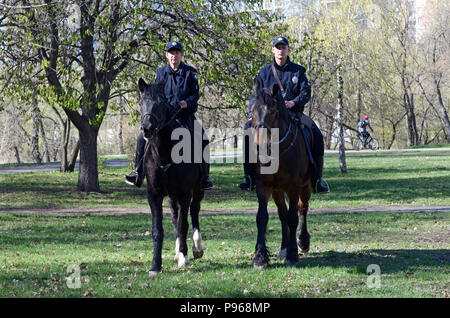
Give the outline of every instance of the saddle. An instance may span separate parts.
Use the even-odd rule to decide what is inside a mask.
[[[291,113],[291,116],[293,120],[300,129],[303,128],[302,131],[305,135],[305,139],[309,141],[308,143],[310,148],[314,148],[314,138],[312,138],[312,127],[314,124],[313,120],[308,116],[302,113]]]

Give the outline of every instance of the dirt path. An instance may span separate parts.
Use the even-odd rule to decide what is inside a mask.
[[[0,213],[29,214],[40,214],[44,215],[61,214],[81,214],[110,215],[133,214],[150,214],[149,208],[102,208],[80,209],[63,209],[59,210],[39,209],[0,209]],[[410,206],[381,206],[377,207],[364,207],[342,208],[330,209],[332,208],[324,208],[310,209],[309,213],[313,214],[334,213],[363,213],[367,212],[380,213],[386,213],[395,212],[399,213],[406,212],[450,212],[450,206],[422,206],[418,207]],[[222,210],[219,209],[215,210],[201,210],[201,214],[256,214],[256,210]],[[278,212],[273,209],[269,209],[269,214],[275,214]],[[170,213],[170,209],[164,209],[164,213]]]

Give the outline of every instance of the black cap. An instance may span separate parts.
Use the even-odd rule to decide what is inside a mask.
[[[166,47],[166,52],[169,52],[170,50],[175,49],[182,51],[182,47],[180,43],[175,41],[171,41],[173,42],[169,42]]]
[[[288,40],[284,37],[280,36],[280,37],[275,38],[273,42],[273,47],[274,47],[278,44],[284,44],[288,46],[289,46],[289,44]]]

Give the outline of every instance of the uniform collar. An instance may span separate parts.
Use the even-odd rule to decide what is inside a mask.
[[[290,59],[288,55],[286,63],[282,66],[281,67],[275,62],[275,58],[273,58],[273,64],[277,69],[282,70],[286,69],[291,62],[290,63]]]
[[[183,75],[184,73],[184,65],[186,65],[182,62],[181,62],[177,71],[174,71],[170,66],[170,64],[167,64],[165,67],[165,72],[170,74],[174,73],[178,75]]]

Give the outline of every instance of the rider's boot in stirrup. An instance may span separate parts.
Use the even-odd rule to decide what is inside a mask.
[[[330,192],[330,189],[327,182],[322,178],[324,160],[324,156],[319,156],[316,161],[317,167],[316,178],[314,178],[313,183],[313,192],[321,194],[322,193],[326,193]],[[326,184],[324,185],[322,184],[322,180]]]
[[[142,170],[139,166],[135,168],[134,175],[126,175],[124,176],[126,184],[134,185],[139,188],[142,185],[143,181],[143,171]]]
[[[239,184],[240,189],[250,191],[254,189],[255,187],[255,178],[254,167],[250,166],[253,164],[249,163],[244,163],[244,170],[245,176],[244,174],[245,181]]]
[[[132,175],[126,175],[124,176],[126,184],[134,185],[138,187],[142,185],[144,177],[144,167],[143,158],[145,153],[145,149],[146,141],[144,137],[142,131],[138,136],[136,145],[135,168],[134,174]]]
[[[210,167],[209,163],[205,162],[203,162],[201,166],[202,170],[202,174],[201,187],[202,190],[208,190],[212,188],[213,187],[213,183],[210,178],[209,171],[210,170],[209,167]]]

